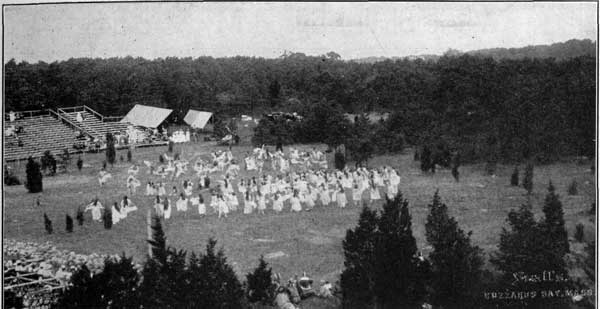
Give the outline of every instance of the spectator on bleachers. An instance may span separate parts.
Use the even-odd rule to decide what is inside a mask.
[[[16,116],[14,112],[12,111],[10,111],[9,114],[9,120],[10,122],[14,122],[16,120]]]
[[[77,112],[76,117],[77,122],[82,123],[84,119],[83,118],[82,114],[79,112]]]

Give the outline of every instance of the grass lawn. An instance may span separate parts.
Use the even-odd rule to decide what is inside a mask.
[[[311,212],[289,213],[289,205],[280,215],[268,210],[266,215],[243,215],[240,210],[225,219],[218,219],[215,214],[201,219],[194,208],[183,214],[173,210],[173,217],[164,224],[168,245],[193,251],[203,251],[208,238],[213,236],[224,249],[229,261],[241,277],[256,266],[259,255],[278,253],[282,256],[267,259],[268,263],[285,278],[305,271],[317,281],[323,279],[336,281],[343,266],[342,240],[347,229],[355,226],[360,209],[352,206],[342,210],[334,206],[316,208]],[[146,209],[153,207],[152,198],[143,195],[146,182],[157,177],[148,175],[145,166],[141,165],[138,179],[143,183],[133,201],[140,209],[106,231],[101,223],[91,222],[91,215],[86,212],[86,222],[83,227],[76,225],[73,233],[65,233],[65,213],[74,216],[77,206],[89,203],[97,195],[104,205],[119,200],[126,193],[125,184],[129,164],[120,162],[108,170],[114,175],[106,187],[100,188],[96,177],[104,159],[104,153],[96,154],[85,154],[83,171],[77,171],[75,157],[67,174],[44,178],[44,193],[30,195],[23,186],[4,187],[4,204],[3,231],[6,238],[39,242],[51,241],[59,248],[87,254],[94,252],[110,254],[124,252],[139,261],[143,260],[147,252],[146,235]],[[495,250],[509,210],[527,202],[527,196],[524,189],[510,186],[510,175],[514,167],[498,165],[496,177],[484,176],[482,165],[468,165],[460,168],[461,178],[457,184],[448,170],[440,170],[434,175],[423,175],[410,150],[403,154],[376,157],[369,161],[369,166],[390,165],[398,168],[402,177],[401,191],[410,203],[413,231],[420,249],[426,254],[430,251],[424,238],[427,207],[437,189],[442,199],[463,229],[473,231],[473,242],[483,248],[486,255]],[[531,197],[535,217],[540,217],[548,183],[552,179],[563,203],[567,229],[572,239],[577,223],[584,223],[586,241],[595,239],[595,221],[587,212],[595,197],[595,179],[589,164],[579,165],[575,163],[564,162],[543,166],[536,166],[534,173],[534,191]],[[192,156],[207,155],[216,148],[227,149],[204,143],[175,145],[175,152],[181,152],[193,165]],[[157,163],[159,155],[168,149],[164,147],[136,149],[133,155],[134,161],[149,160]],[[46,235],[42,218],[45,211],[54,223],[55,234]],[[579,195],[568,196],[567,187],[574,179],[578,182]],[[232,149],[239,161],[250,147],[242,146]],[[12,164],[21,180],[25,179],[23,162],[18,166]],[[179,186],[185,176],[197,184],[193,171],[179,178]],[[41,196],[42,209],[35,208],[33,201]],[[582,246],[574,243],[571,250],[581,252]],[[119,151],[116,156],[126,157],[126,151]],[[299,146],[307,149],[313,145]],[[168,193],[173,185],[168,183]]]

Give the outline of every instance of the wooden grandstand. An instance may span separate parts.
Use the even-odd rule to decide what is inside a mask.
[[[54,155],[63,153],[66,148],[71,154],[83,151],[73,148],[78,141],[77,136],[81,134],[92,138],[101,139],[108,132],[112,133],[125,130],[128,124],[114,121],[116,117],[105,117],[85,106],[66,109],[58,109],[58,113],[52,109],[18,112],[23,116],[13,122],[5,121],[4,126],[5,131],[10,126],[17,128],[22,127],[22,131],[18,135],[18,139],[14,136],[4,136],[4,161],[22,160],[31,157],[41,157],[47,149]],[[76,122],[76,115],[79,110],[85,118],[83,123]]]

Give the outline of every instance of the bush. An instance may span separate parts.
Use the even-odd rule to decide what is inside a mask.
[[[113,224],[112,217],[112,212],[110,207],[109,209],[108,205],[104,210],[102,220],[103,218],[103,222],[105,229],[111,229]]]
[[[528,163],[525,169],[525,173],[524,176],[522,183],[523,187],[526,189],[528,194],[532,193],[533,185],[533,173],[534,167],[532,163]]]
[[[73,220],[71,216],[67,215],[66,216],[66,230],[69,234],[70,233],[73,231]]]
[[[583,224],[579,223],[576,226],[574,237],[580,243],[584,241],[584,228]]]
[[[127,162],[131,162],[132,160],[132,153],[130,147],[127,151]]]
[[[511,178],[510,182],[511,186],[518,186],[519,184],[519,171],[518,166],[515,166],[515,167],[511,176]]]
[[[107,132],[106,137],[106,144],[107,142],[106,149],[106,161],[112,165],[110,166],[114,165],[116,157],[116,153],[114,139],[113,135]]]
[[[26,188],[28,189],[29,193],[43,192],[42,174],[40,170],[40,165],[35,161],[34,161],[32,157],[29,157],[26,167],[27,182],[25,184]]]
[[[83,162],[81,158],[81,156],[79,156],[77,162],[77,167],[80,172],[83,166]]]
[[[45,229],[47,233],[48,234],[52,234],[53,232],[52,222],[44,212],[44,223]]]
[[[102,168],[102,169],[106,170],[107,165],[107,161],[103,161]]]
[[[344,154],[340,152],[335,152],[334,158],[334,162],[336,169],[341,170],[343,170],[346,164],[346,162]]]
[[[163,155],[159,155],[159,162],[162,164],[166,163],[164,162],[164,158]]]
[[[84,222],[84,212],[82,208],[83,207],[78,207],[76,215],[76,219],[79,225],[82,226]]]
[[[49,150],[45,150],[43,157],[41,159],[41,167],[42,171],[46,172],[48,169],[48,174],[51,175],[55,175],[57,167],[56,166],[57,163],[56,160]]]
[[[596,203],[594,202],[592,202],[590,206],[590,208],[588,212],[591,215],[595,215],[596,211]]]
[[[567,191],[569,195],[577,195],[578,193],[577,183],[574,179],[569,186]]]
[[[5,166],[4,171],[4,185],[9,186],[18,185],[22,184],[21,183],[18,178],[9,171],[7,166]]]
[[[173,149],[174,145],[173,141],[169,141],[168,146],[168,152],[171,153],[173,152]]]

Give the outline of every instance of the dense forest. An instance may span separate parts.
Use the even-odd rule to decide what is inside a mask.
[[[172,108],[181,114],[192,108],[233,115],[242,113],[258,115],[268,111],[290,111],[302,114],[315,104],[325,102],[341,112],[387,111],[393,113],[385,125],[403,136],[406,143],[416,145],[443,142],[460,151],[465,160],[520,160],[534,156],[541,161],[550,161],[561,155],[590,155],[594,153],[595,123],[595,75],[596,59],[588,55],[563,60],[547,59],[494,59],[468,55],[442,57],[436,61],[410,60],[389,60],[370,64],[342,61],[337,53],[331,52],[322,56],[307,56],[301,53],[288,54],[276,59],[246,57],[218,58],[207,57],[146,60],[141,58],[75,59],[60,62],[31,64],[12,60],[5,64],[5,110],[28,110],[66,106],[86,105],[106,115],[123,115],[136,103]]]

